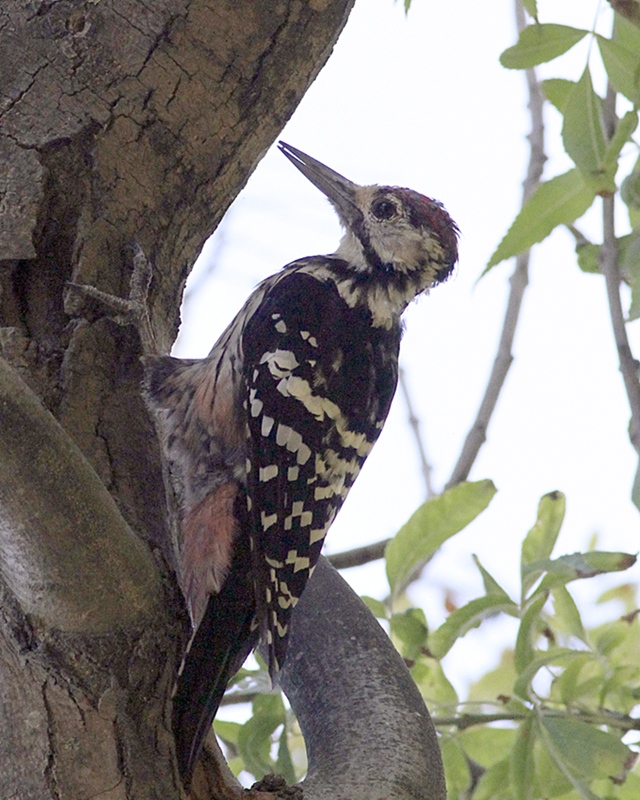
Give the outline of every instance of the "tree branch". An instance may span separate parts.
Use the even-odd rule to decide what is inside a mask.
[[[399,385],[407,408],[409,425],[413,433],[424,479],[427,499],[435,494],[431,479],[432,467],[427,458],[426,451],[420,429],[420,422],[415,413],[411,399],[408,387],[404,369],[400,367],[399,372]]]
[[[360,547],[339,553],[327,556],[328,560],[335,569],[344,569],[363,565],[384,557],[386,547],[391,539],[387,538],[373,544]]]
[[[435,732],[423,700],[404,663],[386,634],[363,603],[325,559],[321,558],[294,613],[288,651],[281,682],[300,724],[307,748],[309,767],[303,786],[305,800],[444,800],[446,793],[441,759]]]
[[[140,622],[144,616],[153,614],[162,601],[162,587],[151,554],[125,523],[112,498],[74,443],[13,369],[0,358],[0,573],[25,614],[32,614],[48,627],[75,633],[102,633]]]
[[[523,298],[528,282],[529,250],[516,257],[516,266],[510,280],[510,291],[497,353],[479,410],[464,443],[461,453],[446,487],[450,488],[467,479],[480,450],[486,439],[486,433],[513,359],[512,350]],[[534,69],[527,69],[526,75],[529,97],[528,107],[531,115],[531,131],[528,137],[530,144],[530,158],[526,177],[523,183],[523,205],[539,184],[546,158],[544,151],[543,97]],[[525,27],[525,14],[519,0],[515,0],[516,19],[519,32]]]
[[[614,196],[602,198],[603,244],[600,251],[600,268],[605,278],[608,302],[615,343],[617,348],[620,370],[622,374],[631,412],[630,439],[635,450],[640,456],[640,384],[638,378],[638,362],[633,356],[628,339],[620,295],[620,276],[618,258],[618,248],[615,233]],[[615,111],[616,94],[609,83],[605,101],[604,110],[605,134],[609,140],[613,134],[616,120]]]
[[[640,718],[608,712],[595,713],[578,711],[579,712],[557,709],[542,708],[537,711],[542,716],[578,719],[583,722],[598,726],[607,726],[628,732],[640,729]],[[431,717],[436,728],[454,727],[461,731],[471,727],[501,721],[519,721],[528,718],[531,712],[503,712],[490,714],[464,714],[447,717]]]

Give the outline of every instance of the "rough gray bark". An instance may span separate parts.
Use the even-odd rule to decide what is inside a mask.
[[[10,365],[0,359],[0,589],[2,593],[0,627],[0,691],[3,735],[0,739],[0,796],[32,798],[86,798],[102,794],[121,798],[150,796],[151,787],[166,797],[177,796],[172,770],[171,738],[164,720],[175,663],[181,642],[180,607],[163,579],[150,551],[125,522],[114,501],[76,445]],[[165,766],[149,781],[148,769],[157,761]]]
[[[132,242],[138,242],[155,267],[148,305],[157,348],[167,352],[176,332],[183,283],[198,252],[323,65],[344,24],[353,0],[282,0],[276,4],[251,0],[156,0],[6,0],[0,11],[0,556],[0,797],[48,799],[181,797],[168,722],[169,688],[189,628],[174,577],[171,528],[155,431],[140,397],[140,339],[136,328],[119,325],[101,303],[69,289],[68,282],[88,285],[126,297],[133,263]],[[205,766],[201,784],[192,797],[236,797],[238,787],[214,785],[216,772]]]

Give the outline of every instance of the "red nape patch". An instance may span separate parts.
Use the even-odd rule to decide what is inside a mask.
[[[185,515],[182,528],[182,588],[188,604],[194,626],[197,627],[204,613],[210,595],[218,593],[222,587],[232,559],[233,543],[238,533],[238,524],[233,512],[238,486],[234,483],[229,483],[222,486],[204,498],[199,505]]]
[[[457,259],[457,241],[459,229],[444,207],[440,202],[427,197],[411,189],[394,187],[393,190],[401,200],[405,208],[409,210],[410,220],[413,226],[428,228],[436,234],[447,254],[447,260],[453,264]]]

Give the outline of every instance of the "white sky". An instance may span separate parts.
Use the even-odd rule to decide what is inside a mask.
[[[518,210],[528,151],[525,137],[530,125],[525,108],[524,75],[500,67],[498,54],[516,41],[512,1],[415,0],[408,16],[390,0],[359,0],[335,51],[282,134],[282,138],[358,183],[403,184],[442,201],[462,230],[457,276],[409,309],[400,362],[406,370],[438,488],[446,482],[480,402],[496,348],[513,261],[501,265],[476,285],[478,276]],[[629,414],[610,329],[603,279],[578,271],[570,235],[560,230],[534,250],[528,291],[514,348],[515,361],[471,479],[491,478],[500,490],[487,511],[442,549],[411,593],[434,627],[443,620],[442,589],[452,587],[459,604],[483,593],[471,556],[474,552],[506,589],[517,596],[519,548],[543,493],[559,488],[568,496],[568,511],[555,555],[582,549],[595,531],[602,549],[638,550],[638,513],[629,500],[636,462],[627,435]],[[341,233],[329,202],[274,148],[270,150],[206,247],[191,279],[176,356],[203,357],[257,282],[297,257],[334,251]],[[337,552],[393,535],[425,497],[422,478],[403,400],[398,393],[384,432],[329,535],[326,552]],[[496,662],[511,620],[473,630],[447,657],[447,667],[459,687]],[[591,29],[598,10],[598,0],[539,0],[540,19]],[[359,592],[381,597],[388,591],[382,563],[343,573]],[[559,143],[559,114],[548,108],[547,178],[570,167]],[[579,78],[590,46],[586,39],[571,54],[544,67],[543,76]],[[601,234],[597,213],[591,213],[578,225],[595,241]],[[599,29],[607,33],[611,23],[608,3],[600,2]],[[629,328],[640,354],[640,322]],[[626,220],[621,213],[618,232],[624,232]],[[638,567],[626,574],[638,580]],[[573,594],[583,597],[586,584]]]

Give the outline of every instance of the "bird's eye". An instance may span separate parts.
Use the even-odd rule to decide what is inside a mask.
[[[387,220],[397,215],[398,211],[395,203],[388,199],[382,198],[376,200],[372,203],[371,210],[372,214],[379,220]]]

